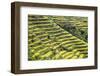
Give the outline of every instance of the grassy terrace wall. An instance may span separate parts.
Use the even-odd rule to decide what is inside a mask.
[[[88,30],[87,25],[87,18],[85,17],[75,17],[59,16],[50,16],[34,15],[28,15],[28,60],[49,60],[66,59],[72,59],[87,58],[88,56],[88,48],[87,41],[88,37],[87,30]]]

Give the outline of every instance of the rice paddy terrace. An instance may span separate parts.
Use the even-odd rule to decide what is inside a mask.
[[[71,19],[63,16],[50,16],[34,15],[28,15],[28,60],[50,60],[67,59],[74,59],[87,58],[88,56],[88,48],[86,36],[85,34],[87,33],[85,32],[87,29],[87,23],[85,18],[81,19],[84,21],[80,21],[81,17],[79,20],[74,17],[70,20],[67,19]],[[80,34],[80,30],[84,31],[83,32],[83,34]],[[67,27],[67,26],[71,26],[72,27]],[[74,28],[74,30],[70,30],[72,29]],[[82,24],[84,25],[81,25]]]

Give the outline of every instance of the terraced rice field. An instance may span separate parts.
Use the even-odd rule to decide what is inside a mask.
[[[80,59],[87,58],[88,56],[88,44],[87,39],[86,35],[87,37],[87,31],[85,30],[89,30],[86,28],[88,28],[87,23],[87,18],[85,17],[75,17],[59,16],[51,16],[35,15],[28,15],[28,60],[50,60],[67,59]],[[83,33],[80,32],[82,31]],[[74,31],[73,29],[74,27]]]

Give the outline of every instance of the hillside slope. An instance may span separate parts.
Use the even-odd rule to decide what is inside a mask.
[[[53,19],[54,18],[49,16],[35,15],[29,15],[28,18],[28,60],[48,60],[65,59],[72,59],[87,58],[88,56],[88,47],[87,42],[86,42],[83,40],[72,34],[68,31],[60,27]]]

